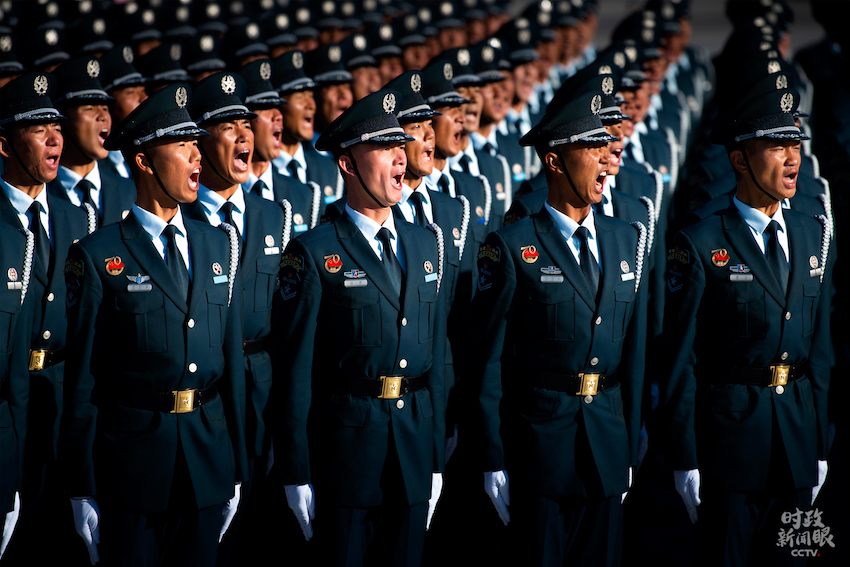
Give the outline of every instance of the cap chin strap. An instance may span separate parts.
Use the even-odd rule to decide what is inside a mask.
[[[174,201],[179,205],[180,201],[170,194],[161,180],[154,166],[152,158],[147,152],[144,148],[142,151],[143,155],[147,158],[150,167],[154,175],[157,182],[162,190],[168,197]]]
[[[572,189],[579,200],[587,206],[592,205],[589,203],[581,196],[573,182],[569,173],[566,167],[566,161],[563,155],[559,149],[558,155],[561,160],[563,165],[563,169]]]
[[[208,156],[202,147],[200,140],[197,146],[203,158],[212,171],[229,185],[232,185],[232,182],[224,177],[217,169],[214,165],[212,160]]]
[[[372,200],[382,208],[388,208],[392,205],[381,203],[377,198],[369,189],[365,183],[360,173],[355,160],[351,151],[350,147],[346,148],[346,152],[352,164],[355,173],[363,188]]]
[[[757,188],[774,202],[778,202],[780,200],[763,189],[756,179],[753,173],[753,170],[749,161],[745,147],[739,143],[740,151],[741,151],[751,179]]]

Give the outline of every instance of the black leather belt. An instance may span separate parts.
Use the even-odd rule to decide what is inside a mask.
[[[243,355],[251,355],[256,354],[262,352],[266,349],[266,338],[261,339],[251,340],[243,340]]]
[[[736,384],[769,387],[784,385],[789,381],[793,381],[805,375],[808,369],[808,365],[786,365],[773,365],[766,367],[732,367],[724,371],[716,373],[721,382]]]
[[[368,396],[383,399],[396,399],[403,395],[417,391],[425,387],[427,383],[427,379],[425,373],[413,377],[397,376],[383,376],[376,378],[354,377],[339,380],[336,390],[338,392],[358,396]]]
[[[569,374],[563,373],[554,373],[537,371],[532,373],[525,381],[536,387],[562,392],[578,396],[596,395],[600,391],[611,388],[619,384],[616,370],[608,374],[590,373]]]
[[[66,357],[66,352],[65,347],[57,350],[35,349],[30,349],[29,354],[28,367],[29,371],[40,371],[46,368],[62,362]]]
[[[215,384],[203,389],[197,389],[177,390],[168,392],[132,391],[120,399],[120,404],[140,409],[170,413],[190,413],[202,405],[211,402],[217,395],[217,390]]]

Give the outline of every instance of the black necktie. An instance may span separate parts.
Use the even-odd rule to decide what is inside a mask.
[[[588,240],[590,235],[589,231],[586,227],[580,226],[575,233],[576,237],[580,240],[580,257],[581,269],[594,295],[597,295],[600,272],[597,261],[590,251]]]
[[[787,285],[789,274],[788,264],[783,250],[778,241],[778,235],[779,223],[772,219],[764,231],[764,233],[769,236],[766,245],[766,255],[768,262],[782,289],[783,293],[787,293]]]
[[[287,166],[287,168],[290,172],[292,178],[296,180],[300,180],[299,175],[298,177],[299,163],[294,159],[292,159]]]
[[[89,204],[94,210],[97,216],[99,217],[99,209],[92,196],[92,192],[95,188],[93,184],[87,179],[82,179],[76,184],[76,189],[81,192],[83,204]]]
[[[233,217],[233,213],[235,206],[233,202],[227,201],[222,205],[220,209],[224,216],[224,219],[226,223],[232,226],[236,229],[237,233],[241,239],[241,232],[235,222]]]
[[[253,185],[250,192],[251,193],[259,197],[263,197],[263,193],[267,186],[263,181],[258,179]]]
[[[415,211],[415,215],[414,224],[423,227],[427,227],[428,223],[424,210],[423,202],[425,197],[420,193],[414,191],[410,196],[409,200],[413,206]]]
[[[464,154],[459,160],[459,164],[463,172],[470,175],[470,165],[471,159],[468,155]]]
[[[495,148],[492,143],[488,142],[483,146],[483,150],[488,153],[492,155],[495,155],[496,151],[495,152]]]
[[[381,228],[377,234],[378,240],[382,243],[383,253],[383,263],[394,289],[396,293],[400,296],[402,288],[402,280],[403,276],[400,264],[392,248],[390,240],[392,235],[387,228]]]
[[[606,195],[602,194],[600,203],[594,204],[592,208],[596,214],[603,215],[607,216],[604,210],[604,207],[609,201]]]
[[[35,200],[30,206],[28,210],[31,216],[30,229],[34,236],[34,242],[36,257],[37,274],[43,282],[46,282],[50,259],[50,244],[48,236],[41,221],[40,216],[42,209],[42,205]]]
[[[177,246],[175,235],[177,230],[176,226],[170,224],[165,227],[162,233],[167,240],[165,259],[169,271],[180,289],[183,293],[184,298],[188,298],[189,278],[187,269],[181,254]]]
[[[438,184],[442,193],[450,195],[449,188],[449,183],[448,178],[445,174],[441,174]]]

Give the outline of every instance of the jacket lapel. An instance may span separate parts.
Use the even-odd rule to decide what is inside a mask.
[[[548,253],[561,269],[563,273],[583,300],[591,310],[595,312],[596,302],[588,284],[580,268],[560,231],[549,213],[544,209],[533,216],[536,232],[539,240]]]
[[[131,213],[120,223],[122,239],[133,257],[163,292],[184,313],[188,313],[188,308],[183,296],[171,275],[163,259],[154,247],[148,234],[134,215]],[[196,278],[198,274],[194,271]]]
[[[419,283],[424,282],[422,274],[424,261],[421,256],[420,250],[414,244],[416,240],[410,224],[406,222],[396,222],[396,230],[399,236],[400,245],[403,247],[405,255],[405,268],[404,289],[405,309],[405,313],[412,313],[413,306],[419,301],[418,288]],[[434,265],[434,270],[438,270],[438,266]]]
[[[786,227],[788,231],[788,238],[790,246],[790,271],[788,287],[788,305],[795,305],[795,302],[802,291],[803,281],[807,278],[811,277],[808,271],[809,267],[809,263],[800,260],[807,257],[807,244],[805,234],[801,225],[797,219],[790,215],[785,215]],[[819,244],[814,250],[820,250]],[[820,260],[818,257],[818,266],[820,266]]]
[[[620,258],[620,254],[616,239],[613,234],[611,224],[608,218],[603,215],[595,215],[598,248],[603,269],[601,270],[600,279],[601,292],[599,298],[598,313],[603,312],[613,296],[618,274],[621,273],[619,262],[625,258]],[[629,265],[634,269],[632,260]]]
[[[729,243],[748,265],[754,276],[779,305],[784,306],[786,301],[779,284],[769,265],[765,256],[755,242],[750,229],[738,210],[733,205],[722,214],[723,230]]]
[[[389,301],[397,311],[401,308],[399,298],[396,294],[382,262],[378,259],[371,247],[347,213],[343,213],[341,217],[334,222],[339,240],[343,248],[361,268],[365,270],[369,279]]]
[[[240,265],[249,266],[253,266],[259,254],[259,250],[264,244],[262,230],[265,225],[263,215],[262,209],[249,195],[245,195],[246,210],[243,219],[243,225],[245,229],[243,236],[243,247]],[[279,246],[279,241],[276,235],[273,236]]]
[[[204,305],[207,300],[205,292],[212,259],[208,255],[209,247],[203,244],[203,233],[189,220],[183,219],[187,232],[193,272],[190,287],[191,292],[189,296],[189,312],[196,313],[200,306]],[[228,253],[228,265],[223,265],[222,268],[229,278],[229,251]]]

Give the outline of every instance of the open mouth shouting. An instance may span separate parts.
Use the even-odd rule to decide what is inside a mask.
[[[621,156],[623,149],[621,147],[611,151],[609,161],[610,161],[610,165],[618,167],[621,162]]]
[[[784,185],[787,189],[796,189],[797,182],[798,170],[796,169],[792,169],[787,173],[783,176],[782,180]]]
[[[237,171],[242,172],[247,172],[250,164],[250,151],[247,147],[238,150],[234,160],[234,166]]]
[[[198,165],[193,171],[189,177],[189,188],[194,191],[197,191],[199,187],[199,181],[200,173],[202,168]]]
[[[601,173],[596,179],[595,184],[595,189],[597,193],[601,194],[603,191],[604,185],[607,179],[607,170]]]
[[[108,128],[103,128],[99,133],[99,139],[102,146],[103,144],[109,135],[110,132]]]

